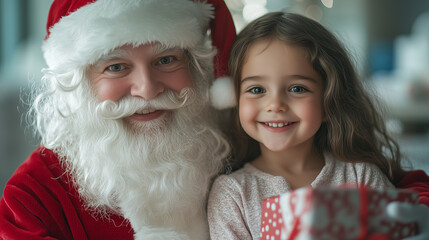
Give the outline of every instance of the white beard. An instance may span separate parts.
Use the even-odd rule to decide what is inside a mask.
[[[208,107],[208,101],[196,91],[186,91],[192,94],[182,103],[182,96],[174,98],[172,94],[164,94],[167,104],[176,109],[167,111],[158,119],[143,124],[126,122],[123,118],[130,113],[124,113],[112,102],[105,102],[95,111],[95,101],[90,99],[90,104],[76,114],[70,122],[69,132],[73,135],[66,141],[68,146],[56,150],[63,158],[86,205],[97,214],[107,217],[109,212],[121,214],[129,220],[136,234],[136,239],[208,239],[207,221],[205,211],[207,194],[212,179],[221,169],[229,151],[228,143],[214,123],[214,114]],[[142,107],[138,101],[132,105]],[[167,106],[159,106],[155,108],[171,108]],[[131,107],[131,113],[137,110]]]

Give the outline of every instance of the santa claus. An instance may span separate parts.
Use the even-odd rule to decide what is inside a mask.
[[[31,110],[34,122],[41,137],[41,145],[17,171],[6,186],[0,205],[0,239],[209,239],[205,211],[206,198],[212,178],[222,169],[230,151],[229,143],[217,124],[217,113],[210,107],[208,90],[214,78],[227,74],[226,63],[230,46],[235,37],[235,29],[230,15],[223,0],[205,2],[185,0],[55,0],[51,6],[47,26],[48,33],[42,47],[47,66],[41,85],[35,88],[35,100]],[[210,26],[211,40],[207,33]]]

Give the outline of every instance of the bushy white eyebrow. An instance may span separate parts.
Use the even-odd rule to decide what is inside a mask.
[[[124,58],[131,55],[131,53],[132,49],[125,50],[120,48],[118,48],[113,50],[109,53],[103,56],[95,63],[94,64],[95,66],[99,66],[109,61],[117,59]],[[152,48],[152,51],[154,55],[160,54],[171,51],[184,52],[183,48],[177,47],[168,47],[162,44],[154,44]]]
[[[152,49],[152,52],[155,54],[160,54],[166,52],[173,51],[184,52],[184,49],[183,49],[179,47],[169,47],[165,45],[161,44],[155,44]]]
[[[103,56],[93,65],[98,66],[99,66],[106,62],[113,60],[122,58],[126,57],[130,55],[130,52],[131,51],[118,48],[112,51],[106,55]]]

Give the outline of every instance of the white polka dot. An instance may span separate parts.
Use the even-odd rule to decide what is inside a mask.
[[[267,200],[266,206],[269,210],[270,207],[270,204]]]
[[[397,239],[399,238],[399,233],[397,232],[396,231],[393,235],[394,238]]]
[[[268,231],[269,231],[269,227],[270,226],[266,225],[265,230]]]
[[[338,233],[336,232],[340,231],[340,227],[338,225],[334,225],[332,230],[333,230],[334,233]]]
[[[266,211],[264,215],[266,218],[268,215],[268,213]]]
[[[408,236],[410,233],[410,229],[408,227],[404,227],[402,230],[402,234],[405,236]]]
[[[386,206],[388,203],[386,199],[381,199],[379,204],[381,205],[379,206]]]
[[[275,202],[278,202],[279,200],[279,198],[275,198]]]
[[[272,221],[272,219],[268,219],[270,220],[267,222],[271,223]]]
[[[269,235],[268,236],[267,234],[266,239],[269,240]]]
[[[280,233],[281,232],[277,229],[275,232],[276,235],[279,235]]]
[[[276,227],[277,226],[277,222],[275,220],[273,223],[273,227]]]
[[[277,218],[277,214],[275,212],[273,215],[273,218]]]
[[[273,236],[271,236],[271,240],[275,240],[275,237]]]
[[[282,223],[282,219],[280,218],[278,222],[281,223]]]
[[[262,227],[261,232],[264,232],[266,230],[263,228]]]
[[[271,206],[271,210],[274,211],[276,210],[276,204],[272,204]]]

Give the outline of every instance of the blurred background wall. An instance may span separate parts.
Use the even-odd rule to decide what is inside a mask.
[[[385,117],[390,130],[398,140],[406,157],[410,160],[414,168],[423,169],[429,174],[429,1],[423,0],[403,1],[399,0],[225,0],[231,11],[238,31],[248,22],[265,13],[284,9],[306,15],[320,22],[335,33],[344,43],[354,58],[358,71],[366,85],[373,90],[386,106]],[[33,84],[38,82],[42,76],[40,70],[45,66],[40,47],[46,32],[45,27],[48,11],[52,0],[0,0],[0,190],[2,191],[7,180],[38,144],[38,139],[33,134],[33,130],[27,127],[24,115],[28,107],[22,103]]]

